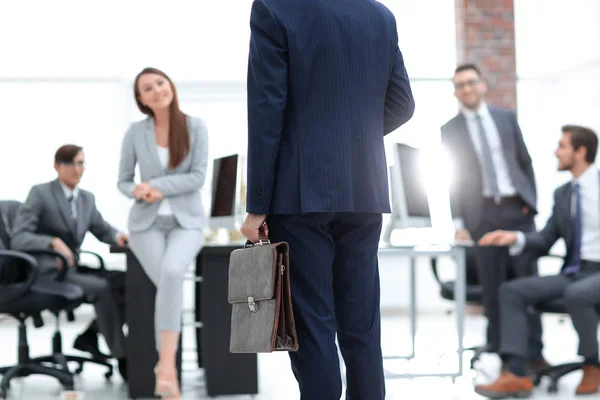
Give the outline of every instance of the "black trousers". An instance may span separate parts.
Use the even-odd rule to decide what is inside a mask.
[[[476,248],[476,258],[478,269],[478,277],[483,289],[483,305],[488,322],[487,331],[487,346],[494,352],[498,352],[501,339],[501,318],[499,296],[500,285],[505,281],[521,277],[537,275],[537,262],[535,254],[524,252],[517,256],[511,257],[507,248],[483,247],[485,248]],[[497,204],[491,199],[484,201],[484,208],[482,214],[482,219],[476,231],[471,233],[475,241],[488,232],[499,229],[527,232],[535,231],[534,217],[525,204],[519,197],[504,200]],[[533,313],[528,315],[530,329],[529,344],[531,351],[530,357],[535,359],[541,350],[541,320],[538,314]]]

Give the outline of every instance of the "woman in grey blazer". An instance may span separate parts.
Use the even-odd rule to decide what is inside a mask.
[[[155,328],[159,360],[156,370],[156,394],[171,399],[179,399],[175,360],[181,325],[183,279],[187,269],[203,246],[203,228],[205,224],[205,214],[199,191],[205,181],[208,153],[208,134],[204,122],[200,119],[186,116],[180,111],[174,85],[167,75],[157,69],[146,68],[137,75],[134,85],[135,100],[141,112],[150,117],[145,120],[132,124],[123,139],[119,173],[118,188],[125,195],[136,200],[129,214],[130,247],[157,289],[155,308]],[[136,163],[139,168],[141,183],[136,183],[134,179]]]

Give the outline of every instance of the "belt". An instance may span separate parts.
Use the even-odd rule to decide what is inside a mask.
[[[503,196],[497,195],[499,196],[489,197],[484,197],[484,203],[488,204],[493,203],[497,205],[509,203],[523,203],[522,197],[518,196]]]

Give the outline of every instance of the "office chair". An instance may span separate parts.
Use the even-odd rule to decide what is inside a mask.
[[[0,385],[0,398],[5,398],[12,379],[16,377],[24,377],[34,374],[38,374],[50,376],[57,378],[65,390],[73,390],[73,377],[64,362],[51,366],[44,365],[42,360],[30,358],[27,336],[26,319],[32,316],[36,327],[41,326],[40,313],[45,310],[57,310],[78,305],[83,301],[83,292],[78,286],[59,283],[53,290],[45,290],[33,285],[37,275],[37,261],[31,256],[24,253],[10,250],[0,250],[0,313],[8,314],[19,321],[18,356],[18,364],[0,368],[0,372],[3,376]],[[64,279],[64,274],[60,274],[57,280]]]
[[[565,375],[576,370],[582,369],[583,365],[583,362],[574,362],[570,363],[567,363],[551,366],[538,371],[533,377],[534,386],[538,386],[544,376],[547,376],[551,381],[548,388],[548,393],[556,393],[558,389],[558,380]],[[541,303],[535,306],[536,311],[543,313],[568,314],[568,313],[564,305],[564,298],[558,298]]]
[[[106,360],[94,357],[85,357],[70,355],[65,355],[62,350],[62,338],[60,330],[60,312],[65,311],[67,314],[67,319],[71,322],[75,320],[73,310],[86,300],[82,300],[81,302],[64,307],[54,308],[48,308],[55,315],[56,325],[52,343],[52,355],[50,355],[36,358],[32,361],[50,363],[67,367],[66,363],[71,362],[75,362],[79,364],[73,373],[78,374],[82,372],[85,363],[91,363],[107,367],[108,371],[104,374],[108,380],[113,374],[113,365]],[[7,233],[12,231],[21,202],[15,201],[0,201],[0,213],[2,216]],[[63,255],[50,249],[35,249],[26,251],[27,254],[36,255],[52,255],[61,259],[64,265],[67,265],[67,260]],[[99,259],[99,269],[105,269],[104,261],[100,255],[92,252],[83,251],[81,252],[91,254]],[[39,326],[43,325],[43,321],[37,317],[37,323]]]
[[[466,249],[466,274],[467,278],[466,293],[466,300],[467,304],[482,305],[483,289],[478,283],[477,272],[477,268],[474,251],[473,249]],[[438,268],[438,258],[430,259],[433,276],[440,286],[440,296],[445,299],[451,301],[455,301],[455,288],[456,282],[452,280],[442,281],[439,275]],[[485,346],[475,346],[466,348],[465,351],[473,351],[474,354],[470,361],[470,368],[473,369],[475,362],[479,360],[481,355],[490,350]]]

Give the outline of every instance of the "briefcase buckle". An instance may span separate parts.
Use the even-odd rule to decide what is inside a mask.
[[[258,306],[255,301],[254,297],[248,297],[248,306],[251,312],[255,313],[258,312]]]

